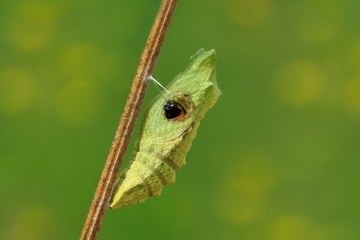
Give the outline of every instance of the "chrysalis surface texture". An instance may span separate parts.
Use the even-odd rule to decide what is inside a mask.
[[[175,171],[184,166],[186,162],[185,158],[195,136],[201,120],[209,109],[214,105],[221,93],[217,85],[215,72],[216,56],[215,50],[206,51],[201,48],[191,59],[189,66],[171,82],[167,88],[172,94],[164,91],[155,98],[150,105],[144,117],[135,149],[130,162],[126,169],[121,173],[116,183],[110,203],[110,208],[117,208],[143,202],[151,196],[159,196],[164,186],[175,181]]]

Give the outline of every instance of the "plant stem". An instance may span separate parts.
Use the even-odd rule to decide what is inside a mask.
[[[91,205],[80,238],[82,240],[95,240],[100,230],[101,224],[110,200],[115,182],[134,128],[149,82],[148,78],[152,73],[154,68],[162,45],[175,9],[177,4],[178,0],[163,0],[151,30],[141,57],[123,113],[113,141],[99,182]]]

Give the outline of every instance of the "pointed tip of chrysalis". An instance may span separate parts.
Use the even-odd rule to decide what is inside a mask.
[[[221,93],[217,85],[216,78],[216,53],[214,49],[213,49],[207,51],[201,48],[191,57],[190,63],[185,70],[174,79],[172,83],[168,86],[168,90],[172,92],[186,92],[192,96],[192,101],[197,105],[201,103],[206,97],[207,101],[206,106],[210,107],[214,104]]]
[[[218,87],[217,85],[215,73],[216,61],[217,56],[216,55],[216,51],[213,49],[207,51],[202,48],[201,48],[191,57],[192,67],[201,69],[202,68],[212,72],[212,77],[208,78],[212,83],[214,87],[214,94],[216,98],[220,96],[222,93]]]
[[[110,208],[117,208],[132,205],[136,203],[141,203],[145,201],[149,197],[147,188],[140,176],[133,171],[127,171],[125,177],[119,179],[119,181],[116,185],[113,192],[116,194],[111,198]]]
[[[214,49],[211,49],[207,51],[203,48],[201,48],[192,56],[191,57],[191,58],[198,57],[216,57],[216,53]]]
[[[193,67],[194,68],[203,66],[204,67],[207,65],[213,66],[215,64],[216,60],[216,51],[213,49],[212,49],[208,51],[204,50],[204,48],[200,48],[190,59],[191,59],[191,63]]]

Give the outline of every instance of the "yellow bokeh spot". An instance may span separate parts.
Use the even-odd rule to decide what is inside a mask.
[[[39,208],[30,208],[16,214],[12,223],[8,222],[8,228],[3,231],[0,235],[1,239],[14,239],[18,240],[27,239],[45,240],[50,239],[54,237],[55,223],[53,215],[49,211],[45,209]]]
[[[13,13],[10,18],[7,22],[8,36],[10,43],[20,50],[28,51],[39,50],[47,46],[53,35],[55,21],[58,17],[60,15],[61,9],[58,5],[52,5],[41,3],[33,3],[29,4],[18,5],[15,9]]]
[[[303,217],[297,216],[293,216],[284,216],[278,219],[272,224],[270,226],[268,235],[270,240],[308,240],[313,239],[314,234],[314,230],[312,225],[310,221]]]
[[[325,77],[322,68],[315,63],[303,61],[296,61],[298,62],[293,62],[286,65],[281,68],[276,75],[276,87],[280,97],[287,102],[294,105],[299,106],[304,106],[313,103],[320,98],[323,91],[325,81]]]
[[[61,68],[69,77],[77,79],[82,78],[88,78],[105,81],[112,72],[114,68],[114,63],[113,59],[103,52],[100,48],[93,44],[84,42],[72,45],[64,49],[61,54],[59,58],[59,64]]]
[[[268,161],[266,157],[260,154],[256,153],[249,153],[240,160],[241,164],[230,174],[226,180],[227,186],[233,189],[241,190],[245,195],[255,199],[263,197],[274,184],[275,180],[275,174],[274,170],[269,166]]]
[[[244,223],[256,221],[260,216],[263,211],[265,199],[265,196],[274,185],[276,180],[275,171],[269,164],[268,159],[263,155],[256,153],[249,153],[249,154],[239,159],[239,165],[233,168],[226,173],[227,178],[224,179],[224,188],[222,188],[222,192],[217,195],[220,196],[219,207],[219,212],[224,218],[233,223]]]
[[[230,19],[234,23],[243,27],[255,27],[263,23],[270,17],[271,9],[271,0],[228,0],[223,3],[226,4],[226,9],[227,15]]]
[[[92,122],[94,118],[98,114],[101,99],[99,90],[94,82],[89,80],[75,80],[69,82],[58,91],[56,95],[56,110],[59,116],[66,121],[73,124],[86,124]]]
[[[345,83],[343,91],[343,95],[344,103],[345,106],[349,111],[358,115],[360,115],[360,74],[346,82]]]
[[[231,223],[236,224],[250,223],[258,220],[264,208],[264,200],[260,199],[253,199],[246,196],[241,197],[241,192],[237,193],[221,193],[221,200],[219,204],[218,210],[221,216]]]
[[[30,108],[35,101],[38,96],[39,92],[39,83],[37,78],[32,73],[22,69],[7,69],[0,72],[0,111],[10,115],[17,114],[22,112]]]

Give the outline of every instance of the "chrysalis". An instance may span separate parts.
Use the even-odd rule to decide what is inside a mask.
[[[164,186],[175,181],[175,171],[185,165],[185,157],[190,148],[197,131],[200,121],[208,110],[214,105],[221,93],[216,82],[215,68],[216,54],[214,50],[207,51],[200,49],[191,59],[190,63],[183,73],[179,74],[167,88],[169,92],[164,91],[154,99],[146,113],[140,129],[140,134],[135,149],[128,167],[122,172],[115,186],[112,198],[109,207],[114,208],[126,206],[141,202],[152,196],[159,196]]]

